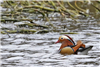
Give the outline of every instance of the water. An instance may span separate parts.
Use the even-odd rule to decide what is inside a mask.
[[[86,18],[84,19],[83,17],[79,17],[78,22],[73,21],[72,19],[68,18],[65,19],[61,17],[59,13],[53,13],[49,15],[50,22],[57,28],[56,32],[53,31],[53,28],[46,29],[50,31],[49,33],[41,34],[20,34],[18,33],[14,34],[10,34],[9,33],[10,37],[6,34],[1,34],[1,48],[0,52],[1,50],[0,56],[1,54],[1,61],[2,59],[1,67],[100,67],[100,22],[99,15],[100,15],[95,8],[92,7],[94,6],[88,5],[88,6],[83,4],[80,2],[78,3],[77,1],[77,5],[81,8],[82,6],[82,10],[84,8],[88,9],[89,14],[94,17]],[[62,55],[57,53],[58,50],[61,45],[60,43],[56,44],[55,43],[58,39],[62,32],[75,32],[79,34],[67,34],[71,37],[72,37],[75,42],[77,42],[77,40],[82,40],[82,42],[87,46],[93,45],[91,46],[93,46],[92,50],[89,51],[88,55]],[[26,12],[25,15],[26,17],[26,14],[28,18],[32,19],[34,23],[38,24],[43,25],[45,24],[49,26],[50,25],[49,22],[42,21],[44,20],[38,17],[41,17],[42,15],[37,16],[37,15],[33,14],[35,13],[30,14]],[[25,27],[20,28],[15,25],[25,23],[23,22],[17,23],[9,22],[11,23],[7,22],[6,21],[6,25],[5,23],[1,23],[1,26],[4,26],[2,27],[12,30],[18,29],[16,30],[22,29]],[[70,6],[69,6],[66,4],[67,9],[74,9]],[[4,7],[2,12],[4,12],[6,11],[6,7],[5,9]],[[3,16],[3,18],[7,19],[7,17]],[[75,4],[73,1],[72,5],[76,5]],[[97,4],[96,2],[97,6],[99,6],[98,3]],[[27,29],[28,29],[28,27],[24,28]],[[95,17],[96,19],[92,18]],[[38,30],[38,28],[35,29]],[[19,17],[18,15],[17,17]],[[8,18],[9,20],[9,17]],[[53,20],[55,21],[52,21]]]
[[[6,34],[1,34],[1,57],[2,61],[1,66],[4,67],[99,67],[100,65],[100,22],[96,22],[95,20],[78,20],[82,22],[83,23],[76,23],[72,21],[65,20],[61,21],[56,21],[52,22],[53,24],[59,28],[59,32],[51,32],[44,34],[8,34],[12,37],[8,37],[8,35]],[[67,34],[70,36],[74,39],[75,43],[78,40],[82,40],[83,43],[87,46],[93,45],[92,51],[91,49],[88,54],[89,55],[66,55],[66,56],[56,53],[59,48],[61,44],[60,43],[56,44],[55,43],[58,39],[59,36],[62,35],[61,32],[76,32],[79,34]],[[62,31],[62,29],[65,25],[65,27]],[[7,23],[8,27],[10,27],[9,24],[8,25]],[[14,27],[16,26],[11,26]],[[5,26],[4,24],[3,26]]]

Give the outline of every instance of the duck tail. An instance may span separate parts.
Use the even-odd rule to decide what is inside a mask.
[[[77,54],[82,55],[87,55],[89,50],[91,50],[93,46],[91,46],[78,50],[79,53]]]

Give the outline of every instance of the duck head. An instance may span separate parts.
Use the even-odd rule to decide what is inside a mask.
[[[75,43],[71,37],[67,35],[61,35],[56,43],[61,43],[65,41],[69,41],[74,44],[72,45],[75,45]]]
[[[61,35],[56,43],[61,43],[67,39],[68,40],[70,40],[69,37],[65,36],[66,35]]]

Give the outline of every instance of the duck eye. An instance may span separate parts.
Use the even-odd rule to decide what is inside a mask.
[[[61,39],[63,39],[62,37]]]

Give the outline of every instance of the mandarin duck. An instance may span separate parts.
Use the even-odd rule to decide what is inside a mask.
[[[71,37],[67,35],[62,35],[62,37],[61,35],[56,43],[62,43],[62,44],[59,50],[58,51],[59,53],[64,54],[78,54],[76,53],[81,52],[79,53],[84,55],[88,53],[88,51],[94,46],[90,46],[86,48],[84,44],[83,44],[81,40],[78,40],[76,45],[75,43]]]

